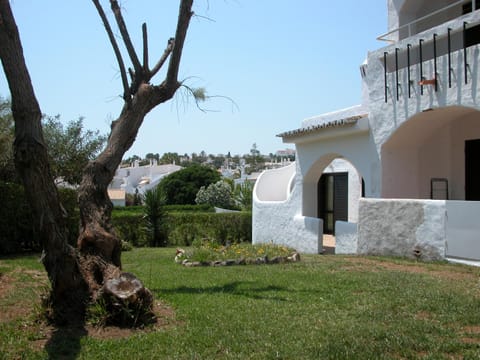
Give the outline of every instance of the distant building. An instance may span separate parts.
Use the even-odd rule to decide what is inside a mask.
[[[158,165],[156,160],[152,160],[149,165],[139,166],[139,161],[135,161],[131,166],[118,168],[108,190],[123,190],[128,194],[134,194],[136,193],[143,194],[148,190],[158,185],[161,180],[166,176],[182,169],[182,167],[174,164],[162,165]]]
[[[296,151],[294,150],[296,149],[283,149],[285,150],[280,150],[276,151],[275,155],[278,157],[290,157],[295,156]]]
[[[125,206],[126,204],[126,194],[125,190],[121,189],[108,189],[108,194],[110,199],[113,204],[113,206]]]

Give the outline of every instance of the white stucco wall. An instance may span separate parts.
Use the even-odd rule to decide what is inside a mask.
[[[463,28],[463,20],[471,23],[480,22],[480,12],[474,12],[419,34],[369,53],[366,80],[368,86],[370,100],[369,113],[370,127],[379,154],[381,151],[381,147],[401,124],[416,114],[425,110],[448,106],[459,105],[478,109],[480,84],[477,80],[479,75],[479,45],[467,48],[467,60],[470,65],[468,75],[468,84],[464,84],[463,63],[463,51],[455,51],[451,56],[453,73],[452,87],[448,88],[448,55],[442,55],[437,58],[437,75],[439,87],[439,91],[435,92],[434,87],[430,85],[424,86],[424,95],[420,95],[419,80],[419,64],[412,65],[410,70],[412,83],[411,98],[408,97],[407,71],[406,67],[398,69],[400,88],[399,100],[396,99],[396,77],[394,69],[394,61],[395,47],[405,52],[408,43],[414,47],[418,46],[419,40],[424,38],[425,48],[432,46],[427,43],[432,41],[434,32],[442,37],[444,42],[448,27],[452,28],[457,32]],[[383,60],[384,52],[389,53],[387,81],[388,91],[387,104],[384,100],[384,92],[385,88]],[[433,60],[423,61],[424,76],[430,80],[433,75]]]
[[[396,41],[408,37],[456,17],[460,16],[462,12],[462,4],[456,4],[459,0],[387,0],[388,26],[389,35],[387,39]]]
[[[362,194],[362,178],[355,167],[348,161],[344,159],[340,158],[336,158],[324,169],[323,173],[348,173],[348,221],[356,223],[358,220],[358,202]]]
[[[335,254],[356,254],[358,250],[358,224],[349,222],[337,221],[335,227]]]
[[[290,165],[276,169],[273,169],[265,171],[257,178],[255,189],[255,193],[259,201],[285,201],[288,197],[290,193],[296,167],[294,162]]]
[[[480,223],[478,218],[480,213],[480,201],[446,201],[447,221],[446,225],[447,241],[447,256],[452,257],[480,261]]]
[[[140,167],[137,161],[134,166],[119,168],[116,172],[115,176],[110,185],[111,189],[124,189],[126,193],[133,194],[138,189],[142,193],[158,184],[162,178],[183,168],[182,167],[174,164],[158,165],[154,162],[149,165],[141,166]],[[148,179],[148,183],[140,186],[141,179]]]
[[[302,253],[311,253],[318,254],[323,248],[323,224],[321,219],[303,216],[301,210],[302,186],[302,177],[298,170],[292,180],[293,184],[288,185],[292,190],[286,200],[280,201],[263,201],[258,198],[257,193],[258,188],[261,188],[262,176],[258,179],[253,192],[252,221],[252,244],[269,243],[274,243],[278,245],[283,245],[291,247]]]
[[[443,200],[360,199],[360,211],[361,215],[358,225],[358,253],[366,255],[380,255],[397,256],[427,260],[440,260],[446,258],[446,206]]]
[[[407,256],[425,259],[443,259],[446,252],[446,213],[444,201],[414,200],[410,198],[425,199],[430,198],[430,178],[435,177],[448,178],[450,199],[465,199],[465,171],[464,140],[480,138],[480,81],[480,45],[468,47],[466,55],[468,65],[466,85],[464,79],[464,60],[462,46],[463,23],[480,24],[480,12],[476,11],[457,18],[380,49],[370,52],[361,69],[363,77],[363,105],[313,117],[302,121],[302,127],[307,128],[368,111],[368,118],[361,119],[355,125],[302,133],[297,137],[290,137],[285,141],[296,144],[297,155],[295,189],[285,201],[271,202],[254,201],[254,241],[270,241],[273,237],[287,243],[302,242],[294,234],[304,234],[306,228],[299,219],[310,218],[315,225],[309,227],[317,229],[317,185],[321,174],[335,158],[347,159],[364,179],[366,199],[360,199],[358,211],[352,210],[358,214],[358,233],[355,241],[354,224],[338,224],[344,230],[340,236],[339,250],[347,253],[356,247],[357,253]],[[388,0],[389,30],[425,14],[434,7],[438,8],[453,2],[449,0],[430,1],[426,4],[413,0]],[[418,43],[423,39],[423,76],[427,79],[437,78],[438,91],[431,85],[425,85],[421,95],[419,54]],[[448,28],[452,28],[451,72],[448,63],[446,42]],[[434,73],[433,46],[434,33],[437,37],[437,74]],[[306,238],[307,248],[312,250],[318,242],[307,230]],[[407,80],[406,49],[411,49],[410,84]],[[398,79],[395,70],[395,51],[399,48]],[[384,83],[384,56],[387,52],[387,84]],[[452,73],[452,86],[448,84],[448,73]],[[431,24],[442,22],[440,14]],[[394,200],[376,199],[380,197],[398,198]],[[385,103],[385,84],[387,88],[387,100]],[[403,128],[410,123],[416,126]],[[411,29],[418,31],[420,27]]]
[[[334,159],[339,158],[347,160],[349,169],[356,173],[357,180],[349,181],[349,191],[351,191],[352,200],[359,198],[361,193],[361,180],[362,176],[365,183],[365,196],[378,196],[379,182],[378,166],[379,160],[373,140],[369,135],[368,118],[360,119],[358,124],[351,128],[335,131],[330,131],[324,134],[318,134],[316,140],[296,142],[298,168],[303,177],[303,212],[304,216],[317,217],[317,185],[321,175],[328,167]],[[356,221],[356,215],[358,211],[356,201],[350,201],[349,206],[349,221]]]

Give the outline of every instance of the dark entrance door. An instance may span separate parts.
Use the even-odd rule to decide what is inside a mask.
[[[465,199],[467,200],[480,201],[480,139],[476,139],[474,140],[469,140],[465,141]]]
[[[348,173],[331,173],[327,174],[323,174],[318,183],[318,216],[324,220],[324,234],[334,234],[335,230],[335,221],[339,220],[344,221],[348,221]]]

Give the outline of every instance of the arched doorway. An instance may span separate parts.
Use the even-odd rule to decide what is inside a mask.
[[[319,159],[311,168],[304,184],[304,203],[303,209],[311,212],[304,215],[323,219],[323,230],[325,234],[335,234],[335,221],[339,220],[343,221],[358,222],[358,208],[359,198],[364,195],[364,188],[363,179],[356,168],[352,163],[338,155],[329,154]]]
[[[382,198],[406,198],[419,199],[442,198],[432,195],[437,194],[435,186],[444,183],[444,194],[443,198],[455,200],[480,200],[480,112],[474,109],[460,106],[452,106],[426,111],[415,115],[400,126],[384,144],[381,151],[382,173]]]
[[[335,234],[335,221],[348,221],[348,172],[336,172],[334,173],[324,173],[320,178],[318,184],[318,217],[323,219],[323,228],[324,234]]]

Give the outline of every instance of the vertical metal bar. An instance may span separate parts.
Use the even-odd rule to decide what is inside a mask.
[[[384,81],[385,103],[389,102],[388,101],[387,92],[388,92],[387,79],[387,52],[384,52]]]
[[[398,53],[399,49],[397,47],[395,50],[395,71],[396,89],[396,96],[397,102],[399,99],[399,89],[398,72]]]
[[[451,64],[451,28],[448,28],[448,36],[447,40],[448,50],[448,80],[449,88],[451,88],[451,75],[452,71]]]
[[[464,76],[465,84],[469,83],[468,82],[467,70],[468,68],[467,57],[466,38],[466,30],[467,22],[464,22],[463,25],[463,48],[464,66]]]
[[[423,39],[420,39],[419,42],[419,56],[420,74],[420,81],[422,81],[424,80],[423,73],[423,50],[422,46],[423,42]],[[423,96],[423,85],[420,85],[421,96],[422,94]]]
[[[439,91],[438,90],[437,70],[437,46],[436,42],[437,34],[434,33],[433,36],[433,47],[434,65],[434,74],[435,88],[435,92]]]
[[[407,44],[407,74],[408,92],[408,96],[410,99],[411,95],[411,82],[410,65],[411,67],[410,52],[411,44]]]

